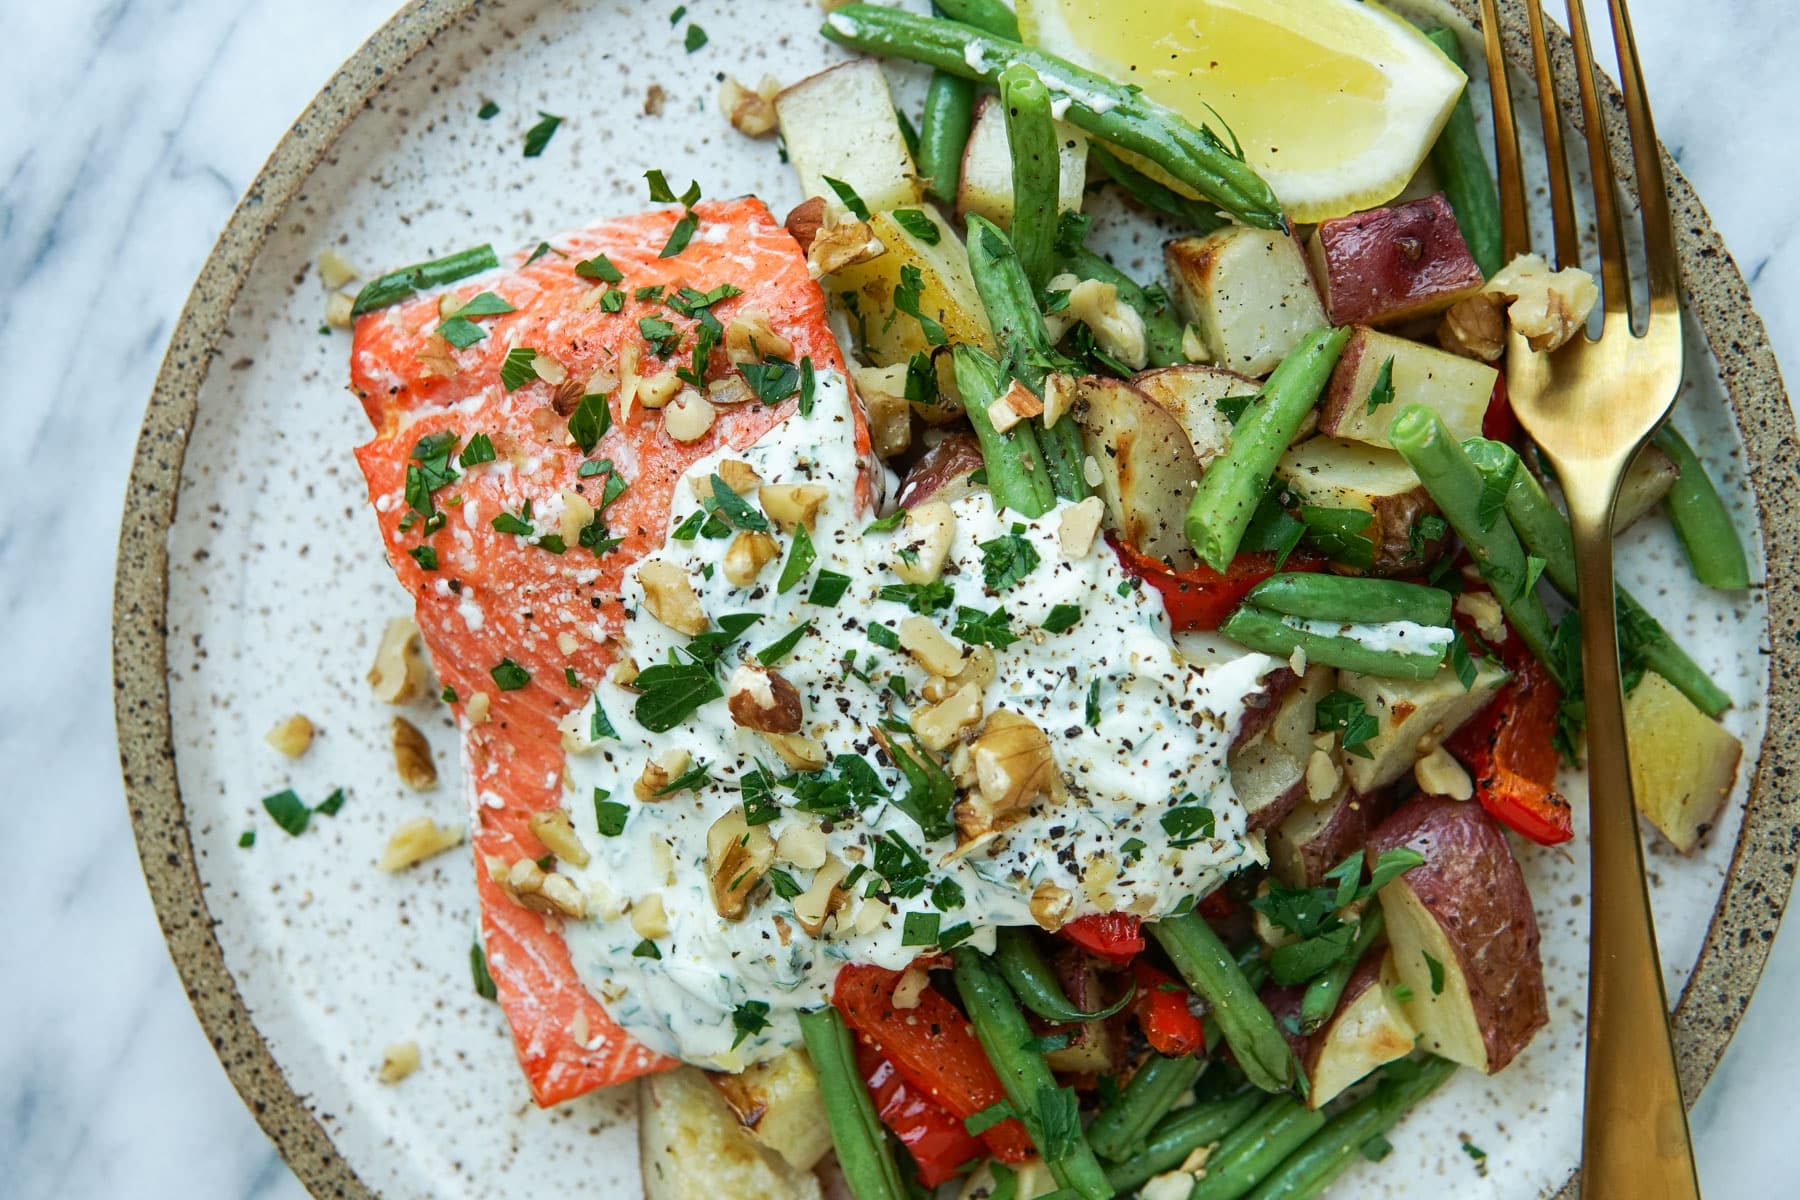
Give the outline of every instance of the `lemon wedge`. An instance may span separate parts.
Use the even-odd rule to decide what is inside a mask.
[[[1225,125],[1240,139],[1248,163],[1264,177],[1296,222],[1313,222],[1382,204],[1400,194],[1426,157],[1466,83],[1466,76],[1415,28],[1377,5],[1356,0],[1164,0],[1150,5],[1100,0],[1018,0],[1023,39],[1051,53],[1133,85],[1198,124]]]

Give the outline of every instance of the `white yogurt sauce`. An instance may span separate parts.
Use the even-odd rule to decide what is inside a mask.
[[[869,761],[888,792],[850,819],[830,823],[792,808],[793,791],[777,787],[782,812],[766,829],[777,838],[797,827],[822,828],[832,855],[867,868],[837,924],[816,940],[798,928],[791,905],[764,882],[738,922],[716,914],[707,875],[707,831],[741,803],[739,782],[760,763],[789,773],[764,739],[733,724],[725,699],[713,700],[667,733],[652,733],[634,718],[635,693],[606,681],[595,696],[619,736],[588,742],[592,705],[569,720],[568,811],[592,861],[584,868],[562,867],[589,894],[591,919],[565,924],[576,970],[622,1026],[649,1048],[699,1064],[734,1070],[798,1040],[796,1012],[823,1004],[842,963],[903,967],[929,947],[901,944],[907,914],[937,913],[952,883],[962,896],[938,915],[943,930],[969,923],[969,944],[991,949],[995,926],[1032,924],[1030,895],[1046,883],[1070,893],[1070,915],[1127,909],[1150,917],[1166,913],[1264,854],[1233,792],[1224,761],[1247,697],[1280,662],[1253,652],[1193,665],[1174,648],[1159,595],[1134,585],[1102,541],[1076,559],[1058,548],[1063,507],[1031,523],[995,510],[986,492],[955,501],[956,531],[944,577],[955,600],[930,616],[948,637],[960,604],[989,613],[1003,604],[1018,642],[996,651],[998,670],[984,697],[987,714],[1003,707],[1033,721],[1050,739],[1067,795],[1046,801],[975,852],[958,857],[956,835],[929,841],[891,799],[906,794],[903,777],[878,757],[869,728],[886,718],[908,719],[929,677],[902,652],[870,641],[872,622],[894,629],[913,612],[881,596],[906,533],[865,532],[871,515],[854,507],[858,472],[848,391],[840,375],[824,372],[811,418],[791,417],[746,451],[719,453],[694,465],[688,477],[707,480],[725,456],[750,463],[765,483],[819,483],[829,491],[812,533],[819,561],[807,581],[781,595],[774,586],[792,538],[778,532],[782,553],[749,588],[734,587],[721,570],[728,539],[670,540],[656,557],[684,565],[709,617],[755,611],[763,617],[724,654],[718,678],[807,620],[813,629],[776,668],[804,698],[806,732],[828,752]],[[650,616],[635,566],[623,586],[626,651],[642,666],[665,661],[689,641]],[[645,803],[634,799],[633,786],[650,758],[677,747],[707,766],[712,784]],[[980,543],[1006,536],[1018,523],[1040,562],[1022,581],[996,594],[985,591]],[[914,896],[889,895],[872,851],[882,838],[896,839],[922,854],[928,884]],[[628,909],[659,895],[669,928],[646,958]],[[594,803],[597,787],[630,809],[622,835],[600,836]],[[820,569],[849,576],[843,599],[828,607],[806,600]],[[1161,820],[1176,805],[1211,810],[1211,837]],[[672,531],[700,509],[693,488],[684,479],[670,515]],[[1040,628],[1057,604],[1080,605],[1080,621],[1061,634]],[[741,1037],[732,1016],[765,1004],[767,1027]],[[814,873],[777,857],[776,864],[801,888]],[[904,702],[889,687],[895,675],[905,684]],[[1099,723],[1088,725],[1091,688]]]
[[[1283,616],[1280,620],[1294,629],[1319,636],[1340,637],[1356,641],[1371,651],[1386,653],[1419,654],[1435,654],[1448,647],[1455,637],[1455,631],[1449,627],[1426,625],[1403,621],[1369,624],[1358,624]]]

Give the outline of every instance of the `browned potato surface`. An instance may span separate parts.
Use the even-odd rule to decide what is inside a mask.
[[[977,489],[968,477],[983,464],[979,443],[973,434],[960,432],[948,435],[925,452],[905,474],[898,496],[899,507],[913,508],[929,500],[953,501]]]
[[[1418,1033],[1392,990],[1400,982],[1386,947],[1378,945],[1365,954],[1355,968],[1337,1010],[1323,1028],[1309,1038],[1302,1059],[1309,1083],[1307,1104],[1316,1110],[1381,1066],[1411,1053]]]
[[[1138,373],[1131,382],[1174,417],[1186,433],[1201,464],[1205,466],[1230,446],[1231,421],[1218,406],[1225,397],[1254,395],[1260,387],[1256,380],[1221,368],[1194,365],[1157,368]]]
[[[1385,851],[1407,846],[1424,855],[1425,863],[1390,882],[1380,893],[1395,968],[1411,996],[1404,1004],[1406,1015],[1421,1033],[1421,1048],[1489,1074],[1502,1070],[1548,1020],[1536,918],[1526,884],[1501,827],[1478,804],[1418,795],[1389,817],[1371,837],[1366,853],[1371,864]]]
[[[1094,489],[1106,504],[1108,525],[1136,549],[1182,570],[1198,562],[1182,531],[1186,510],[1203,471],[1187,436],[1174,417],[1128,382],[1091,376],[1080,379],[1073,414],[1082,428],[1086,456],[1092,460],[1098,479]]]

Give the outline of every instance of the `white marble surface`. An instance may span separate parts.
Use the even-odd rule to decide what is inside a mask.
[[[294,114],[384,15],[370,0],[68,0],[58,5],[7,5],[8,119],[0,123],[0,360],[12,365],[0,451],[0,655],[12,684],[0,692],[0,750],[15,827],[33,831],[0,876],[0,905],[14,931],[0,1030],[0,1192],[25,1197],[298,1197],[304,1194],[240,1104],[189,1009],[156,929],[124,816],[113,741],[108,636],[115,532],[140,411],[186,289],[230,209]],[[1800,251],[1791,235],[1792,198],[1800,188],[1790,116],[1800,105],[1800,37],[1786,0],[1723,0],[1698,24],[1685,0],[1637,0],[1637,21],[1663,131],[1742,264],[1783,359],[1800,362]],[[1788,1195],[1795,1164],[1789,1082],[1800,1069],[1800,1041],[1786,1028],[1788,998],[1800,989],[1800,932],[1780,937],[1759,997],[1693,1119],[1709,1196]]]

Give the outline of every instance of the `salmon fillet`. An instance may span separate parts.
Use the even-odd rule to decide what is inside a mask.
[[[691,463],[724,445],[744,449],[790,413],[795,402],[722,405],[709,433],[685,445],[668,436],[661,412],[621,407],[617,389],[607,385],[611,428],[588,455],[570,440],[567,417],[596,372],[618,372],[621,355],[639,354],[642,375],[689,363],[697,320],[641,295],[641,288],[743,289],[710,308],[722,325],[753,309],[819,370],[845,370],[801,250],[758,199],[746,199],[698,204],[699,231],[680,254],[659,258],[680,216],[674,209],[629,216],[551,240],[554,250],[505,273],[451,288],[458,305],[485,291],[498,295],[517,311],[474,319],[486,336],[459,350],[439,336],[440,296],[422,297],[362,316],[355,327],[350,379],[376,434],[357,451],[391,566],[416,602],[416,621],[460,722],[487,961],[536,1102],[544,1106],[675,1064],[630,1040],[577,977],[556,916],[521,908],[490,876],[489,863],[542,857],[547,850],[527,827],[530,814],[562,804],[564,755],[557,723],[579,707],[618,654],[612,640],[625,623],[618,588],[628,566],[663,544],[674,488]],[[607,475],[578,471],[597,459],[610,459],[627,488],[603,513],[607,533],[621,542],[601,556],[571,541],[561,555],[491,524],[503,512],[552,534],[565,491],[578,493],[599,509]],[[411,458],[422,439],[449,432],[463,448],[479,433],[491,439],[497,462],[457,467],[424,507],[444,514],[441,522],[424,520],[408,503],[408,469],[415,468],[414,498],[433,465]],[[501,366],[516,347],[551,357],[567,374],[560,388],[538,377],[506,390]],[[604,254],[622,275],[623,306],[609,313],[599,281],[576,275],[576,264]],[[664,359],[639,325],[641,317],[666,321],[680,333]],[[720,347],[709,356],[709,380],[734,371]],[[867,431],[858,420],[857,451],[868,458]]]

